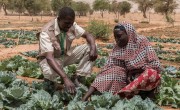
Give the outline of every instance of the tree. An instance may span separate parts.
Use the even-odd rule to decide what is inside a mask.
[[[11,11],[12,11],[12,14],[15,10],[15,5],[14,4],[15,0],[8,0],[7,4],[6,5],[6,10]]]
[[[20,20],[20,15],[25,12],[26,8],[25,10],[25,0],[12,0],[14,4],[14,8],[15,12],[19,13],[19,18]]]
[[[32,15],[36,15],[40,13],[42,11],[44,3],[43,4],[44,0],[25,0],[25,7],[29,14]]]
[[[57,13],[59,9],[65,6],[71,6],[72,0],[51,0],[51,4],[52,10],[56,13]]]
[[[90,8],[89,13],[91,15],[93,15],[94,11],[94,10]]]
[[[143,17],[146,18],[147,18],[146,11],[148,11],[153,5],[153,4],[152,0],[130,0],[138,4],[138,8],[142,13],[143,11]],[[160,1],[158,0],[157,0],[155,1]]]
[[[164,14],[166,18],[167,22],[172,22],[173,20],[170,15],[171,14],[173,13],[174,9],[176,9],[178,5],[175,0],[154,0],[155,5],[154,6],[155,12]]]
[[[101,13],[102,19],[103,17],[103,12],[109,8],[109,1],[107,0],[95,0],[93,3],[93,9],[97,11],[100,11]]]
[[[6,16],[8,14],[7,11],[8,0],[0,0],[0,7],[2,7]]]
[[[118,8],[118,2],[115,0],[113,0],[110,6],[110,12],[113,12],[116,16],[117,18]]]
[[[118,12],[125,17],[125,14],[130,12],[131,7],[132,7],[130,3],[126,1],[122,1],[124,2],[119,2],[118,8]]]
[[[49,0],[43,0],[43,3],[42,8],[43,14],[48,13],[48,15],[51,11],[51,1]]]
[[[80,2],[76,2],[75,7],[75,11],[78,13],[79,17],[82,16],[86,16],[87,13],[90,9],[90,7],[88,3]]]

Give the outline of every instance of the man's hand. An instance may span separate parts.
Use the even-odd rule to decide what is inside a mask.
[[[73,81],[69,80],[66,76],[66,78],[63,78],[66,90],[70,93],[74,94],[75,92],[75,85],[71,82]]]
[[[97,56],[97,52],[94,38],[92,35],[87,32],[86,32],[81,36],[85,38],[86,38],[87,41],[90,46],[89,59],[91,61],[95,61],[96,60],[98,55]]]
[[[90,61],[95,61],[97,58],[98,57],[96,49],[91,49],[89,55],[90,60],[89,58]]]
[[[56,49],[54,50],[60,50],[60,46],[57,40],[55,40],[54,39],[53,44],[52,46]]]
[[[47,62],[57,74],[63,78],[65,86],[68,92],[73,93],[75,93],[75,86],[72,82],[70,79],[69,81],[69,79],[63,70],[63,68],[60,62],[56,62],[54,58],[54,57],[53,53],[55,52],[48,52],[44,55],[46,55],[46,58]]]

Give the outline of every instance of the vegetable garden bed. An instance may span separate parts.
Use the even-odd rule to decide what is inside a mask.
[[[1,85],[0,88],[1,94],[3,90],[3,94],[4,96],[0,95],[0,107],[4,109],[8,109],[17,108],[17,110],[26,110],[27,107],[31,107],[28,109],[35,109],[35,108],[51,110],[60,108],[72,110],[72,108],[77,108],[80,110],[87,107],[89,109],[97,108],[103,110],[111,110],[109,109],[115,110],[120,107],[128,106],[135,107],[140,107],[144,110],[146,110],[145,106],[150,110],[149,108],[154,106],[157,109],[161,109],[149,100],[148,99],[143,102],[138,96],[133,99],[128,101],[120,99],[116,96],[112,96],[112,94],[105,93],[102,95],[96,96],[92,96],[89,103],[85,102],[81,102],[80,99],[87,89],[88,88],[84,86],[80,88],[77,88],[78,91],[76,95],[72,95],[65,92],[59,91],[53,94],[43,90],[44,89],[42,77],[39,79],[28,78],[31,77],[36,77],[33,73],[39,73],[38,67],[35,63],[28,60],[22,59],[18,57],[19,60],[15,61],[14,60],[9,62],[3,63],[3,67],[6,69],[2,69],[0,65],[0,70],[7,71],[7,69],[11,73],[26,76],[25,72],[32,76],[27,77],[17,76],[17,79],[14,75],[13,81],[7,80],[10,82]],[[155,102],[157,103],[162,106],[162,105],[171,106],[171,107],[161,107],[162,108],[168,110],[173,110],[172,106],[173,107],[178,108],[180,103],[179,100],[180,94],[179,85],[177,77],[179,77],[179,69],[170,68],[170,69],[163,72],[163,76],[161,89],[160,94]],[[113,47],[112,43],[101,43],[97,42],[100,43],[98,51],[99,56],[97,60],[94,69],[93,67],[94,72],[99,72],[100,69],[104,64],[109,52]],[[171,54],[175,57],[178,57],[177,51],[173,48],[168,46],[163,49],[159,44],[155,46],[161,49],[161,50],[157,52],[159,55],[163,55],[167,57],[166,55]],[[152,41],[163,45],[164,47],[163,43],[158,42],[169,42],[173,45],[179,45],[177,41],[172,39],[164,41],[164,39],[159,39],[159,37],[157,41]],[[37,51],[33,51],[29,52],[23,52],[18,54],[23,54],[24,56],[31,57],[35,58],[37,54]],[[65,71],[71,76],[75,70],[75,65],[65,68]],[[8,38],[9,35],[5,37],[1,37],[0,41],[4,42],[5,38],[8,40],[13,40],[17,42],[17,38]],[[93,76],[85,82],[82,83],[89,86],[95,76]],[[162,59],[163,61],[167,61],[171,63],[177,64],[179,68],[178,61]],[[148,101],[150,105],[146,105],[144,102]],[[35,65],[36,69],[31,68],[32,65]],[[22,66],[17,62],[23,62]],[[38,70],[32,73],[30,70]],[[176,46],[175,46],[177,50],[180,49]],[[169,48],[168,52],[165,48]],[[0,75],[5,74],[1,72]],[[37,81],[36,84],[33,80]],[[166,65],[164,62],[162,65]],[[26,80],[24,81],[20,80],[18,79]],[[122,103],[124,104],[119,107]],[[18,93],[19,94],[15,94],[15,92]],[[30,67],[31,69],[27,69]],[[11,76],[8,77],[12,78]],[[21,34],[16,34],[19,35]],[[34,40],[35,42],[38,43]],[[140,110],[142,109],[137,109]]]

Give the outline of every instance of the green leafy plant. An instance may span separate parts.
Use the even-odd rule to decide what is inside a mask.
[[[36,91],[38,92],[31,95],[31,99],[25,104],[22,104],[19,108],[18,106],[17,110],[38,110],[36,109],[45,110],[53,110],[62,109],[64,105],[62,101],[60,101],[58,96],[55,94],[52,96],[47,92],[43,90],[38,90],[40,91]]]
[[[97,95],[93,95],[91,98],[90,106],[91,105],[92,105],[96,108],[94,109],[103,108],[109,109],[115,105],[118,101],[120,99],[119,96],[113,95],[110,93],[107,92],[103,93],[103,94],[99,96]]]
[[[38,54],[38,51],[29,51],[27,52],[22,52],[21,54],[29,57],[36,58]]]
[[[23,57],[18,55],[16,56],[15,56],[9,59],[5,60],[1,62],[0,63],[0,70],[2,71],[6,71],[17,72],[15,73],[21,76],[24,76],[34,78],[41,78],[43,77],[39,66],[38,63],[33,62],[29,61]]]
[[[9,77],[8,79],[13,79],[13,80],[7,83],[4,80],[0,82],[0,108],[2,109],[29,110],[60,110],[58,109],[67,110],[116,110],[122,108],[122,109],[139,110],[161,110],[160,108],[149,99],[142,100],[140,96],[136,96],[129,100],[119,98],[119,96],[106,92],[101,95],[92,95],[91,100],[88,102],[84,102],[80,101],[88,89],[86,86],[81,85],[80,87],[76,88],[76,93],[75,95],[68,93],[65,89],[61,91],[55,91],[55,92],[51,94],[44,90],[43,89],[43,82],[33,82],[32,86],[28,84],[24,81],[19,79],[14,79],[15,78],[13,74],[9,74],[5,73],[10,76]],[[0,79],[4,78],[2,77],[7,77],[4,72],[3,75],[0,75]],[[176,92],[180,86],[176,86]]]
[[[11,84],[15,79],[15,75],[11,72],[4,71],[0,71],[0,83],[1,83],[7,86],[8,88],[9,84]]]
[[[108,57],[104,57],[96,59],[95,63],[95,67],[96,66],[99,68],[103,67],[105,65],[107,58]]]
[[[168,106],[170,105],[175,108],[179,108],[180,106],[180,86],[179,88],[180,84],[179,81],[168,76],[167,73],[168,75],[167,71],[166,71],[162,73],[162,82],[160,90],[160,92],[157,98],[157,102],[160,106],[164,105],[168,105]]]
[[[157,42],[168,43],[168,42],[171,43],[175,43],[180,44],[180,39],[178,38],[159,38],[151,36],[149,37],[147,37],[149,41],[153,42]]]
[[[122,110],[163,110],[159,107],[148,98],[147,97],[144,101],[140,96],[134,96],[132,99],[128,100],[127,99],[119,100],[112,109],[113,110],[119,110],[117,109]]]
[[[108,49],[113,49],[114,45],[115,44],[107,44],[106,47]]]
[[[36,33],[35,31],[31,31],[17,30],[0,30],[0,36],[3,36],[1,37],[0,38],[0,44],[4,45],[7,49],[8,48],[12,47],[16,45],[27,44],[32,44],[37,43],[37,38],[35,34]]]
[[[95,38],[104,40],[108,40],[109,38],[110,31],[109,26],[108,24],[102,21],[97,20],[93,20],[91,21],[90,21],[88,26],[87,29],[90,33],[92,33]]]
[[[103,51],[101,48],[98,48],[98,55],[103,56],[108,56],[109,55],[108,52]]]

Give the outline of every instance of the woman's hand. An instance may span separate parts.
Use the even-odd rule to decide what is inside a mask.
[[[128,71],[127,75],[128,73],[127,78],[127,83],[129,83],[133,81],[136,77],[136,75],[143,73],[145,71],[142,69],[135,69]]]
[[[144,70],[142,69],[135,69],[128,71],[128,74],[133,74],[131,75],[136,74],[140,74],[144,72]]]

